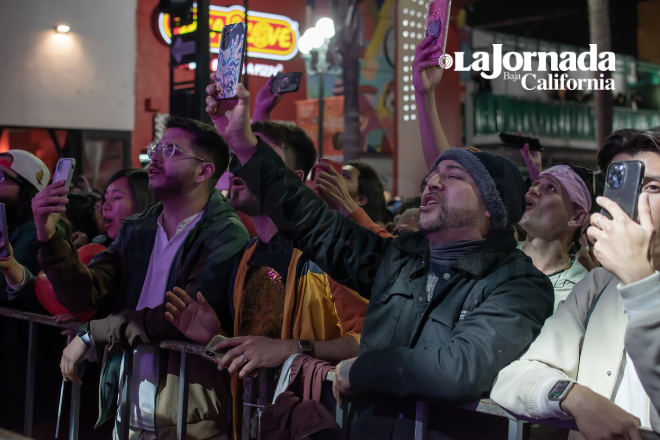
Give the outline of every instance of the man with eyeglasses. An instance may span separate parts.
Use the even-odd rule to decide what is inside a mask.
[[[235,256],[248,241],[248,234],[229,202],[214,187],[229,162],[229,147],[211,126],[190,119],[170,118],[160,142],[149,144],[149,187],[159,201],[140,214],[126,218],[114,243],[87,267],[82,264],[72,244],[61,237],[54,226],[64,207],[66,191],[61,183],[52,184],[34,198],[33,209],[40,247],[40,263],[52,284],[57,300],[73,312],[100,308],[99,315],[108,317],[84,324],[62,355],[61,368],[64,378],[81,384],[75,367],[93,346],[108,346],[100,384],[100,416],[97,426],[115,416],[114,409],[124,390],[122,350],[129,346],[134,350],[133,372],[130,409],[118,409],[115,436],[128,425],[130,439],[176,439],[177,407],[171,404],[178,399],[179,353],[159,349],[155,344],[165,339],[182,339],[183,335],[165,318],[165,294],[177,286],[201,303],[208,302],[220,319],[216,334],[229,334],[233,329],[227,293]],[[212,439],[225,437],[228,396],[228,375],[213,373],[215,365],[198,357],[190,360],[191,381],[189,389],[188,436],[198,439]]]

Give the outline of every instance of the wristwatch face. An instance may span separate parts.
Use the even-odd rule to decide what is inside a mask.
[[[572,383],[567,380],[560,380],[553,387],[548,394],[548,400],[559,400],[562,396],[568,387]]]
[[[311,354],[313,351],[313,345],[310,341],[306,340],[300,340],[299,343],[300,346],[303,351],[303,354]]]

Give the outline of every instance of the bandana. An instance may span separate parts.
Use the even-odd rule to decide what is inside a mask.
[[[590,212],[592,206],[591,195],[584,181],[567,165],[559,165],[550,168],[542,172],[539,176],[550,175],[559,181],[565,189],[569,196],[571,201],[576,204],[579,208]]]

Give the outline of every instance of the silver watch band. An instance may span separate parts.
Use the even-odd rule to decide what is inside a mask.
[[[94,347],[94,344],[92,340],[88,331],[80,336],[81,340],[84,342],[87,347]]]

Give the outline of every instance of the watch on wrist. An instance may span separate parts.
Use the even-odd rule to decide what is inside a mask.
[[[312,356],[313,358],[314,354],[314,346],[312,342],[308,340],[299,340],[299,346],[302,350],[302,354]]]
[[[548,399],[551,407],[554,409],[565,413],[561,408],[561,403],[566,397],[572,388],[575,382],[571,380],[558,380],[551,389],[548,394]]]
[[[91,339],[89,328],[89,324],[88,322],[83,324],[79,327],[77,334],[85,344],[85,345],[89,347],[93,347],[94,345],[93,341]]]

